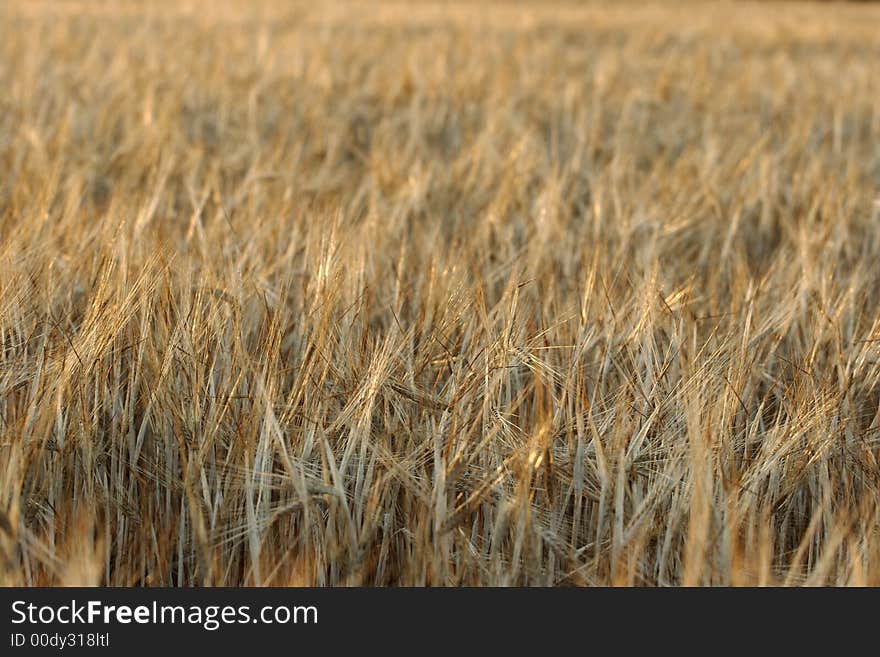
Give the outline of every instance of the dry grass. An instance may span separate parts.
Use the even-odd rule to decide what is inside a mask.
[[[880,193],[880,9],[845,5],[316,4],[19,2],[0,7],[0,584],[347,584],[880,584],[880,219],[875,201]]]

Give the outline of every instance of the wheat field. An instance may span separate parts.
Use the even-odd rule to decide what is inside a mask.
[[[11,1],[0,4],[0,585],[249,585],[880,585],[880,20],[880,6],[788,3],[130,2]]]

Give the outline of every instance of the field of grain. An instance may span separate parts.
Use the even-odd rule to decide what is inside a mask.
[[[880,584],[880,8],[871,5],[738,3],[70,2],[11,1],[0,4],[0,585],[721,585]]]

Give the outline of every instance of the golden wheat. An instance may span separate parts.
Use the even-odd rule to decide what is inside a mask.
[[[871,6],[734,4],[87,2],[0,3],[0,584],[227,585],[880,584],[880,215],[880,10]]]

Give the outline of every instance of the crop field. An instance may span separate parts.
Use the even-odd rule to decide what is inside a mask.
[[[0,3],[0,585],[216,586],[880,585],[880,5],[843,3],[689,2],[130,2],[11,0]]]

